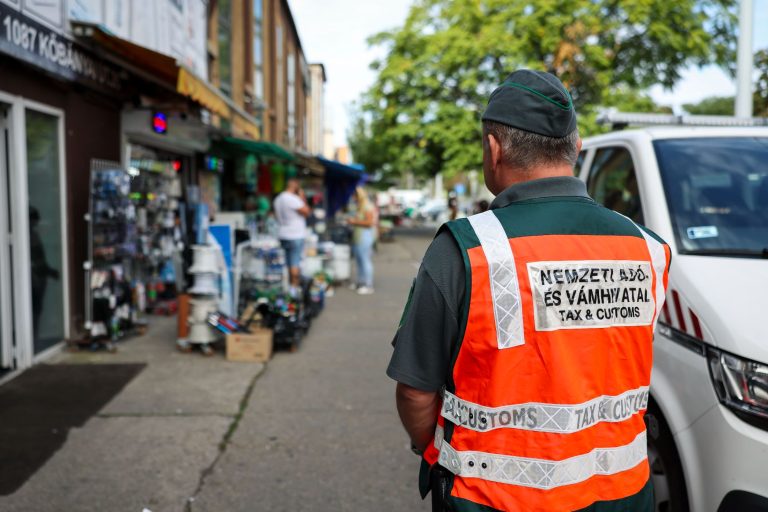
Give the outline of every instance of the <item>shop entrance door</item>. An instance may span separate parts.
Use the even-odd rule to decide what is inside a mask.
[[[11,209],[11,196],[9,187],[10,167],[10,124],[9,120],[10,108],[0,102],[0,375],[5,371],[14,368],[14,316],[12,299],[13,287],[11,267],[10,223]]]
[[[0,91],[0,375],[8,371],[27,368],[66,338],[68,307],[66,300],[67,294],[66,257],[64,231],[66,225],[63,186],[63,112]]]
[[[64,184],[62,175],[63,163],[62,115],[52,109],[26,102],[24,111],[26,180],[26,210],[28,221],[26,228],[19,222],[17,227],[26,231],[29,247],[29,259],[24,265],[30,283],[32,315],[33,353],[37,355],[58,344],[66,338],[67,305],[65,261],[64,223],[63,194]]]

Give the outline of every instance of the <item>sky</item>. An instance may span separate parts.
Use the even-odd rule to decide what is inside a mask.
[[[346,145],[346,133],[348,128],[350,107],[373,82],[376,74],[368,68],[371,61],[383,57],[383,49],[369,47],[366,40],[370,35],[400,26],[405,20],[411,0],[288,0],[290,5],[308,62],[324,63],[328,80],[326,84],[326,123],[333,128],[335,145]],[[721,70],[713,65],[701,69],[693,67],[685,71],[680,82],[670,91],[656,86],[649,91],[655,102],[674,107],[678,111],[683,104],[696,102],[708,96],[726,96],[735,94],[735,83]],[[768,48],[768,0],[754,0],[754,49]]]

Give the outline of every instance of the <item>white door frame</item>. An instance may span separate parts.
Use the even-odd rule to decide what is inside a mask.
[[[7,181],[9,173],[5,166],[6,162],[13,156],[10,146],[6,149],[3,133],[6,128],[10,128],[11,105],[0,101],[0,108],[7,113],[7,119],[0,115],[0,320],[0,360],[9,368],[13,368],[15,355],[13,341],[13,325],[14,321],[11,306],[12,292],[8,284],[11,280],[10,258],[9,246],[10,248],[8,209],[7,202],[10,198]],[[12,141],[8,140],[11,147]]]
[[[59,171],[62,259],[61,269],[64,331],[65,338],[70,336],[68,242],[67,232],[69,225],[67,217],[66,166],[64,127],[64,111],[17,96],[9,95],[0,91],[0,102],[8,104],[10,108],[9,123],[10,127],[11,169],[21,171],[11,172],[8,185],[11,195],[18,200],[12,202],[13,232],[11,239],[13,262],[14,286],[12,299],[17,306],[14,310],[14,322],[16,333],[16,363],[19,368],[27,368],[42,357],[43,353],[35,356],[32,332],[31,261],[29,242],[29,215],[28,176],[26,142],[26,110],[32,110],[47,114],[57,118]]]

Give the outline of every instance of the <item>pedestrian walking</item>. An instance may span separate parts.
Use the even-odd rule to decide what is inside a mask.
[[[374,269],[372,259],[372,254],[376,236],[376,214],[375,209],[363,187],[357,187],[355,191],[356,215],[348,221],[353,228],[353,249],[356,265],[356,290],[359,295],[369,295],[373,293]]]
[[[310,209],[306,202],[306,197],[297,179],[291,177],[286,184],[286,189],[275,198],[273,204],[275,216],[278,224],[278,237],[286,255],[286,262],[289,268],[291,285],[294,291],[299,290],[301,275],[300,270],[302,254],[307,231],[306,219],[311,214]]]
[[[432,490],[435,510],[476,511],[632,510],[650,512],[654,507],[646,449],[646,432],[643,416],[649,400],[653,329],[664,300],[671,255],[666,243],[649,230],[593,201],[572,171],[581,147],[572,99],[558,78],[548,73],[520,69],[507,77],[491,95],[483,119],[483,166],[486,185],[496,197],[488,211],[444,225],[425,254],[395,339],[388,375],[398,381],[396,398],[399,414],[416,452],[422,455],[421,496]]]

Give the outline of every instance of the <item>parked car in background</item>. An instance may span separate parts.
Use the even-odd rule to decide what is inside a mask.
[[[418,218],[423,221],[436,222],[442,218],[449,207],[445,199],[432,199],[428,199],[418,210]]]
[[[768,258],[768,128],[657,127],[618,132],[586,139],[575,172],[586,181],[590,195],[598,202],[650,228],[668,242],[673,253],[667,300],[655,333],[651,398],[646,415],[651,471],[659,511],[768,510]]]

